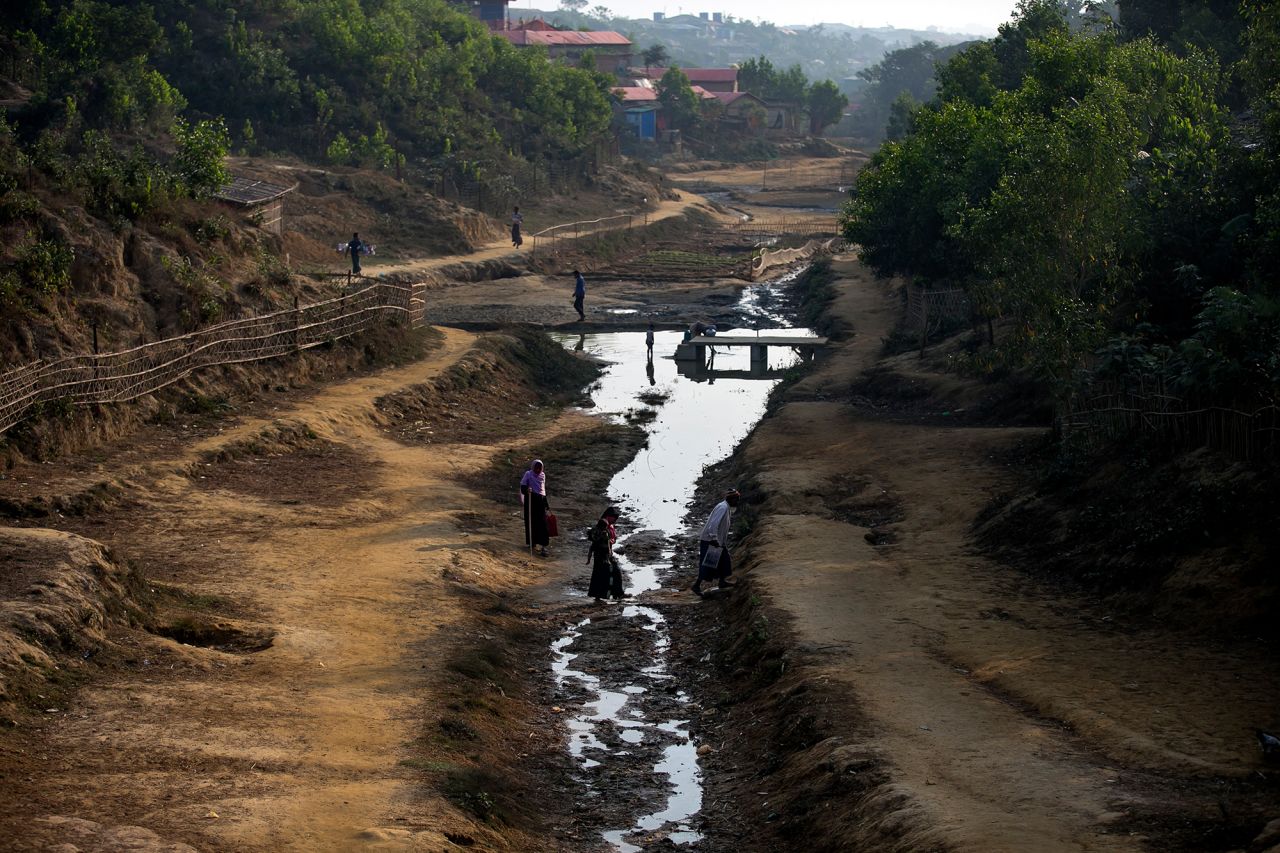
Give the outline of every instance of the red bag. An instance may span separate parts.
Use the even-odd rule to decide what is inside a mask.
[[[549,537],[554,537],[559,535],[558,530],[558,523],[556,515],[553,513],[548,512],[546,515],[546,524]]]

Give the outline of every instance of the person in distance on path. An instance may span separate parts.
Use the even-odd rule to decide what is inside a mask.
[[[655,336],[654,325],[651,321],[649,324],[645,339],[647,350],[647,360],[651,363],[653,359],[653,349],[655,341]]]
[[[575,309],[578,313],[580,322],[585,320],[584,306],[585,292],[585,280],[580,271],[576,270],[572,271],[575,278],[575,283],[573,304]]]
[[[359,237],[358,233],[353,233],[353,236],[347,245],[347,252],[350,254],[352,267],[352,274],[357,275],[361,274],[361,256],[364,250],[364,246]]]
[[[592,574],[587,594],[599,604],[609,597],[620,600],[625,597],[622,575],[618,562],[612,551],[617,536],[615,525],[620,515],[618,507],[609,506],[589,533],[590,543],[587,560],[592,563]]]
[[[523,218],[518,206],[516,206],[511,217],[511,236],[513,247],[518,248],[522,246],[522,237],[521,230]]]
[[[699,558],[698,577],[692,587],[692,591],[699,596],[703,594],[701,586],[704,581],[716,580],[720,589],[733,586],[727,579],[732,571],[730,553],[727,547],[733,509],[739,505],[741,494],[735,489],[729,489],[720,503],[715,506],[699,536]],[[712,546],[720,549],[719,561],[713,566],[707,568],[704,564],[708,550]]]

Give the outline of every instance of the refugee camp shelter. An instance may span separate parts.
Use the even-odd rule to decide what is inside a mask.
[[[215,193],[215,197],[229,204],[243,209],[264,229],[278,235],[283,233],[283,224],[284,196],[293,191],[297,186],[287,187],[245,177],[233,176],[232,180]]]

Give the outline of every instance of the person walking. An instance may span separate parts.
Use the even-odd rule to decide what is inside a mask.
[[[650,321],[646,335],[645,340],[647,351],[647,360],[651,363],[653,359],[653,351],[655,340],[655,335],[654,324]]]
[[[511,220],[511,236],[513,247],[518,248],[522,246],[522,238],[521,229],[523,221],[523,217],[518,206],[515,206]]]
[[[585,280],[583,276],[576,268],[573,272],[575,279],[574,298],[573,302],[575,310],[578,312],[580,322],[585,320],[584,306],[585,292]]]
[[[543,461],[534,459],[529,468],[524,474],[520,482],[520,492],[524,510],[525,542],[540,556],[544,557],[548,556],[549,533],[547,519],[549,508],[546,487],[546,477]]]
[[[741,494],[735,489],[729,489],[721,502],[714,507],[699,536],[699,560],[698,577],[691,589],[695,595],[702,596],[703,592],[701,586],[704,581],[716,580],[719,588],[726,588],[734,585],[727,580],[732,571],[728,540],[733,509],[739,505]],[[708,559],[708,553],[713,547],[718,553],[718,558]]]
[[[351,271],[353,275],[361,275],[361,257],[365,248],[357,233],[353,233],[353,236],[347,245],[347,252],[350,254],[352,267]]]
[[[604,603],[605,598],[623,599],[625,595],[620,567],[616,558],[613,554],[613,546],[617,537],[615,525],[620,515],[618,507],[610,506],[604,511],[596,524],[589,533],[590,546],[588,552],[588,560],[592,565],[592,573],[587,594],[598,603]]]

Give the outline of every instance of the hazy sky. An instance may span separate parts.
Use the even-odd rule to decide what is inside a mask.
[[[654,11],[663,11],[669,15],[720,11],[741,18],[769,20],[778,25],[830,22],[864,26],[891,25],[904,28],[925,29],[931,26],[947,31],[973,33],[993,33],[999,24],[1009,19],[1017,0],[795,0],[788,2],[773,0],[738,0],[732,3],[707,0],[589,0],[589,8],[603,4],[615,14],[631,17],[650,17]],[[513,0],[512,7],[551,8],[553,4],[547,0]]]

